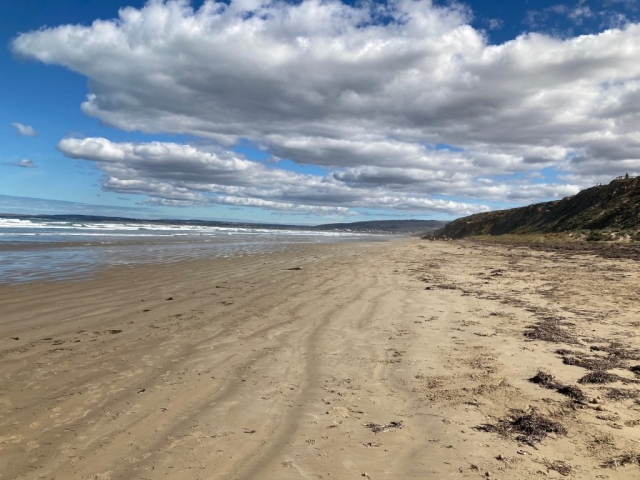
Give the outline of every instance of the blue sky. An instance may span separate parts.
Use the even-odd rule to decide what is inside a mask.
[[[173,126],[136,111],[137,99],[124,107],[103,107],[120,88],[92,76],[99,68],[86,65],[91,62],[110,61],[107,50],[102,60],[98,54],[74,51],[73,45],[48,41],[50,62],[42,60],[43,48],[38,42],[15,48],[11,42],[20,34],[69,25],[90,25],[97,19],[114,19],[122,7],[144,8],[145,1],[68,0],[64,1],[0,2],[0,211],[37,213],[47,210],[47,205],[23,197],[57,200],[51,211],[67,208],[71,213],[106,213],[144,216],[319,223],[373,218],[451,218],[487,208],[502,207],[556,198],[627,169],[636,172],[635,153],[621,147],[635,142],[627,130],[616,133],[615,148],[595,141],[612,133],[600,126],[567,127],[572,132],[580,129],[580,139],[568,133],[557,137],[522,122],[514,113],[513,126],[528,134],[527,139],[513,140],[507,132],[488,132],[486,123],[478,123],[483,101],[455,90],[442,111],[457,110],[450,121],[465,124],[465,129],[447,128],[420,117],[437,99],[396,123],[397,115],[372,107],[334,108],[332,98],[344,98],[347,80],[336,87],[314,72],[290,86],[300,97],[322,96],[333,88],[342,89],[342,97],[329,93],[320,101],[325,110],[313,117],[308,103],[290,104],[289,93],[275,106],[263,107],[260,100],[278,94],[273,89],[250,104],[247,93],[261,87],[272,72],[266,68],[229,94],[207,87],[185,97],[195,102],[183,111],[180,104],[159,107],[167,90],[152,92],[140,104],[149,110],[159,109],[159,116],[181,115],[185,125],[204,124],[207,127]],[[570,42],[583,34],[612,47],[601,34],[610,28],[628,29],[640,19],[638,5],[632,0],[591,0],[585,2],[521,1],[466,1],[463,8],[443,2],[434,33],[439,45],[447,30],[461,32],[468,23],[473,33],[456,55],[479,55],[509,42],[523,42],[522,50],[544,48],[544,41],[518,40],[527,31],[539,33],[557,42],[554,48],[571,50]],[[153,141],[199,148],[199,165],[209,173],[208,161],[223,162],[226,166],[236,158],[256,163],[240,165],[240,171],[252,171],[254,176],[249,183],[238,172],[222,172],[222,187],[211,188],[218,180],[204,181],[201,183],[183,180],[192,170],[180,171],[180,158],[171,167],[173,178],[154,170],[144,159],[129,162],[127,157],[119,167],[105,168],[90,150],[91,145],[74,143],[58,149],[61,139],[101,138],[123,150],[122,144],[149,145]],[[520,85],[530,74],[518,72],[499,86],[516,97],[520,87],[524,95],[549,97],[571,84],[560,74],[549,82],[547,77],[532,80],[532,85]],[[582,85],[592,77],[594,84],[635,81],[624,76],[625,64],[616,59],[619,70],[609,78],[587,67],[583,77],[570,80]],[[196,98],[229,114],[228,124],[238,125],[231,131],[219,114],[215,117],[199,112]],[[423,90],[429,91],[430,72],[448,50],[414,67],[427,77]],[[232,74],[227,71],[224,78],[209,69],[199,73],[197,64],[190,66],[193,78],[208,74],[208,85],[218,85]],[[89,93],[99,92],[104,101],[91,112],[80,110]],[[567,98],[566,110],[583,108],[584,98],[599,101],[591,90],[580,98]],[[389,156],[373,159],[367,156],[367,138],[371,145],[389,148]],[[20,135],[13,123],[33,127],[35,136]],[[159,72],[164,77],[176,76],[168,59]],[[490,75],[478,69],[478,61],[468,68],[468,74],[480,77]],[[412,9],[403,14],[428,18],[427,10],[413,13]],[[281,188],[279,171],[292,172]],[[134,183],[156,185],[157,190],[129,186]],[[381,78],[375,88],[394,84],[388,78]],[[403,102],[401,97],[389,97],[390,106]],[[540,72],[549,66],[540,53]],[[312,43],[316,30],[314,25],[307,26]],[[537,142],[547,150],[531,154]],[[211,52],[211,66],[222,60]],[[363,126],[352,133],[346,133],[352,124]],[[608,158],[619,157],[621,164],[612,165]],[[516,107],[504,104],[505,116]],[[442,152],[439,157],[429,158],[429,151]],[[249,119],[264,115],[260,125]],[[88,59],[80,61],[72,56],[86,54]],[[621,113],[607,113],[613,122]],[[453,90],[435,82],[433,88]],[[203,2],[191,2],[196,12]],[[576,66],[567,59],[567,72]],[[393,31],[382,31],[381,35],[395,35]],[[406,162],[397,159],[408,152]]]

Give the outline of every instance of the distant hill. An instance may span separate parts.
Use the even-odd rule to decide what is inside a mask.
[[[447,222],[436,220],[380,220],[376,221],[367,221],[347,223],[325,224],[313,228],[319,230],[338,230],[342,231],[346,230],[355,231],[396,233],[416,234],[433,232],[445,226]]]
[[[606,185],[599,185],[584,190],[573,196],[556,201],[541,203],[519,208],[477,214],[455,220],[433,234],[437,237],[461,238],[465,236],[540,233],[555,233],[572,231],[617,229],[622,230],[640,229],[640,177],[619,178]]]

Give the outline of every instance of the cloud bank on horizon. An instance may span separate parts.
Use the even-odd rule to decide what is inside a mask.
[[[491,45],[485,33],[470,26],[471,10],[461,5],[438,6],[429,1],[399,0],[382,4],[347,5],[337,1],[304,0],[296,5],[279,1],[233,0],[228,4],[207,1],[195,11],[186,0],[152,1],[141,9],[123,8],[117,20],[97,20],[91,26],[67,25],[21,34],[10,45],[15,55],[62,66],[88,77],[90,94],[80,108],[86,114],[118,129],[156,134],[180,134],[195,137],[193,145],[164,142],[117,142],[104,138],[62,139],[57,147],[67,157],[94,162],[104,173],[102,187],[111,192],[146,195],[150,205],[236,205],[303,213],[347,215],[361,209],[420,214],[437,213],[456,216],[487,210],[489,205],[507,206],[572,195],[585,186],[625,173],[640,174],[640,24],[619,22],[618,26],[592,35],[560,37],[539,33],[524,34],[503,44]],[[231,149],[246,140],[271,155],[271,162],[250,161]],[[282,167],[282,158],[304,166],[316,166],[319,173],[301,173]]]

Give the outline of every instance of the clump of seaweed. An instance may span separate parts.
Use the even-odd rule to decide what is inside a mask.
[[[578,366],[585,369],[595,371],[604,371],[623,366],[618,358],[612,357],[589,356],[580,354],[576,354],[573,356],[567,356],[563,357],[563,363],[566,365]]]
[[[376,434],[378,433],[382,433],[397,429],[401,429],[403,427],[403,423],[400,421],[393,421],[386,424],[378,424],[371,422],[365,423],[364,426],[368,428]]]
[[[555,460],[557,461],[551,461],[543,458],[542,463],[548,470],[552,470],[557,472],[564,476],[572,475],[573,471],[573,467],[569,464],[563,461]]]
[[[636,390],[624,389],[614,388],[610,388],[608,394],[607,392],[607,397],[612,400],[619,400],[636,399],[640,398],[640,391]]]
[[[563,356],[567,355],[571,355],[575,353],[575,351],[567,349],[557,349],[556,352],[556,354]]]
[[[640,365],[629,366],[629,370],[635,374],[640,376]]]
[[[524,335],[531,340],[540,340],[558,343],[578,344],[578,342],[574,334],[564,327],[565,323],[560,318],[554,317],[545,317],[535,324],[528,326]]]
[[[603,384],[612,383],[618,381],[625,380],[625,379],[615,374],[600,370],[596,370],[589,373],[584,376],[578,380],[578,383],[585,384]]]
[[[545,439],[549,434],[553,433],[557,435],[567,435],[567,430],[563,425],[548,418],[538,413],[533,408],[529,413],[522,410],[513,410],[509,418],[503,419],[498,419],[497,424],[486,424],[476,427],[478,430],[495,433],[507,437],[515,435],[516,440],[527,444],[533,447],[538,443]]]
[[[618,342],[612,342],[606,347],[599,347],[600,350],[607,352],[611,356],[624,360],[640,360],[640,350],[630,348]],[[594,349],[593,345],[590,349]]]
[[[612,468],[623,467],[629,464],[640,466],[640,454],[636,453],[629,452],[622,455],[608,460],[603,463],[601,467],[608,468]]]
[[[562,385],[557,388],[557,392],[561,394],[569,397],[577,402],[586,402],[587,398],[585,394],[577,386],[567,385]]]
[[[552,374],[539,369],[535,376],[529,379],[530,382],[537,384],[545,388],[554,389],[556,388],[557,383],[554,378]]]
[[[542,387],[554,390],[561,394],[569,397],[578,402],[582,402],[586,401],[586,395],[576,386],[567,385],[557,381],[552,374],[539,369],[535,376],[529,379],[532,383],[536,383]]]

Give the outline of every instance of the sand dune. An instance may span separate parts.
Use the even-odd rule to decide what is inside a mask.
[[[627,453],[640,452],[640,408],[634,398],[636,376],[626,368],[640,362],[638,334],[638,263],[459,242],[429,242],[412,239],[390,242],[298,246],[286,253],[160,266],[117,267],[82,282],[40,283],[0,287],[0,479],[329,479],[560,478],[570,470],[571,478],[639,478],[640,466],[601,467]],[[512,409],[538,413],[566,427],[567,435],[551,433],[538,444],[480,427],[508,419]],[[622,377],[612,384],[577,384],[588,370],[578,365],[565,365],[566,357],[582,360],[595,356],[620,360],[610,371]],[[578,403],[560,392],[527,381],[542,367],[561,383],[579,387],[586,397]],[[543,321],[566,333],[563,344],[524,336]],[[628,398],[610,398],[613,387],[628,393]]]

